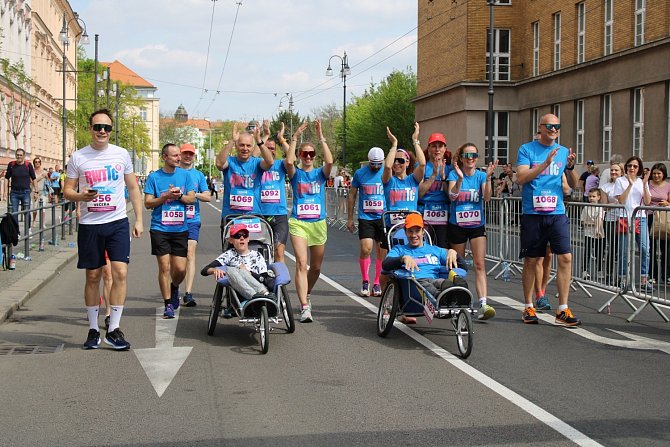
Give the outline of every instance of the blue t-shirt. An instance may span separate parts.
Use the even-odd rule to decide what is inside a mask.
[[[380,219],[384,211],[385,206],[384,189],[382,183],[382,177],[383,169],[373,170],[368,166],[364,166],[356,171],[353,177],[351,185],[353,187],[358,188],[358,218],[365,220],[376,220]]]
[[[402,210],[411,211],[416,211],[418,204],[418,190],[419,184],[414,177],[414,175],[409,175],[402,179],[397,178],[399,177],[392,176],[388,182],[384,183],[384,188],[385,200],[387,211],[398,211]]]
[[[152,212],[150,229],[165,232],[182,232],[188,230],[185,213],[185,205],[179,200],[169,200],[157,207]],[[155,197],[160,197],[166,194],[171,187],[179,187],[184,195],[193,190],[190,181],[190,174],[185,170],[177,167],[173,173],[167,173],[162,169],[152,172],[147,179],[144,192]]]
[[[442,180],[443,176],[438,173],[434,181],[429,189],[419,201],[419,205],[423,205],[427,203],[448,203],[448,194],[443,189],[444,181]],[[424,181],[428,181],[432,174],[435,168],[432,162],[428,161],[426,164],[424,176]],[[445,164],[443,169],[444,173],[444,178],[446,179],[453,168],[450,164]]]
[[[551,150],[558,148],[551,165],[530,182],[523,185],[522,192],[522,210],[524,214],[565,214],[565,209],[563,200],[562,177],[567,163],[568,149],[555,143],[551,146],[544,146],[536,140],[522,145],[519,149],[517,159],[517,166],[527,166],[532,169],[536,165],[544,163]]]
[[[287,173],[284,160],[275,160],[272,167],[267,172],[259,168],[260,184],[260,202],[261,214],[265,216],[287,215],[287,206],[285,186],[285,178]]]
[[[206,179],[203,173],[195,168],[193,168],[186,170],[190,176],[190,185],[196,193],[201,193],[209,190]],[[187,220],[191,222],[200,222],[200,210],[199,199],[193,204],[189,205],[185,205],[186,215]]]
[[[438,246],[428,245],[414,248],[408,245],[395,245],[388,253],[387,257],[401,257],[407,255],[412,256],[420,270],[414,272],[414,277],[418,279],[423,278],[438,279],[441,267],[446,266],[447,256],[447,250]]]
[[[228,156],[228,166],[223,171],[224,197],[222,211],[222,218],[229,214],[261,214],[260,204],[259,173],[263,171],[260,167],[262,159],[258,157],[250,157],[246,162],[240,162],[236,156]]]
[[[322,220],[326,218],[325,201],[325,187],[326,177],[323,172],[323,168],[314,169],[309,172],[296,168],[295,173],[290,181],[293,193],[292,217],[307,222],[314,222]]]
[[[485,225],[484,213],[482,195],[483,197],[483,186],[487,181],[487,176],[485,172],[479,170],[475,170],[474,174],[470,176],[464,175],[459,192],[458,199],[452,200],[450,205],[449,222],[454,225],[462,227],[479,227]],[[448,181],[452,181],[457,182],[458,176],[453,169],[448,176]]]

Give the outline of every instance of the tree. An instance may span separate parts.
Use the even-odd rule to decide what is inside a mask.
[[[0,68],[2,71],[2,75],[10,91],[9,95],[4,93],[0,94],[0,104],[2,108],[2,115],[6,121],[8,130],[12,135],[16,144],[17,149],[20,145],[18,140],[30,118],[31,105],[34,100],[30,92],[32,80],[25,72],[23,59],[11,64],[8,58],[0,58]]]

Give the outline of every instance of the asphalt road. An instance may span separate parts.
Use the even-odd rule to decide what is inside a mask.
[[[0,383],[2,444],[7,446],[62,445],[212,446],[217,445],[564,445],[661,446],[670,443],[670,387],[667,379],[670,368],[670,331],[657,315],[646,309],[631,325],[624,321],[630,313],[621,300],[614,303],[611,316],[595,312],[608,297],[598,292],[593,298],[573,292],[570,305],[585,325],[576,331],[543,322],[536,326],[523,326],[517,306],[522,292],[518,278],[509,283],[489,280],[491,302],[497,309],[496,319],[476,324],[474,351],[466,362],[454,357],[456,343],[448,321],[394,328],[386,340],[376,336],[375,314],[360,302],[376,306],[378,299],[352,299],[359,285],[356,236],[331,229],[323,274],[338,284],[320,281],[312,295],[315,323],[298,325],[294,335],[278,329],[271,333],[269,354],[260,355],[257,334],[231,320],[220,321],[214,337],[205,334],[214,280],[197,276],[193,292],[199,306],[180,309],[179,319],[170,321],[175,329],[174,347],[193,347],[181,367],[160,397],[134,352],[156,347],[156,309],[160,304],[155,260],[150,254],[148,234],[133,243],[129,281],[129,297],[121,325],[133,348],[130,352],[115,352],[102,346],[97,352],[80,349],[88,330],[82,296],[83,274],[72,264],[0,327],[0,345],[62,346],[60,353],[0,355]],[[197,266],[203,266],[220,253],[218,212],[205,204]],[[658,343],[634,341],[640,335]]]

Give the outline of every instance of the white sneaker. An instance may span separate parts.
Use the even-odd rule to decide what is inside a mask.
[[[491,306],[487,304],[482,304],[480,307],[477,318],[480,320],[487,320],[494,317],[496,313],[494,308]]]
[[[311,307],[307,306],[309,307],[304,307],[301,309],[300,318],[300,322],[303,323],[308,323],[313,321],[311,311]]]

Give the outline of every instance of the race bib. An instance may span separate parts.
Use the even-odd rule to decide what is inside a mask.
[[[194,218],[195,216],[195,205],[185,205],[186,217],[190,219]]]
[[[371,214],[383,214],[383,204],[384,204],[383,200],[379,199],[380,200],[363,200],[363,209],[364,213]]]
[[[161,223],[166,226],[183,225],[185,218],[185,212],[182,210],[163,210],[161,214]]]
[[[245,225],[247,229],[250,233],[261,233],[262,231],[261,224],[259,219],[251,218],[253,219],[235,219],[234,223],[241,223]]]
[[[321,204],[315,203],[311,203],[307,204],[297,204],[297,215],[299,219],[312,219],[317,218],[317,219],[321,217]]]
[[[395,225],[404,222],[405,220],[406,215],[401,213],[390,213],[389,215],[388,213],[388,218],[391,225]]]
[[[274,189],[263,189],[265,190],[261,190],[261,202],[264,203],[280,203],[280,190]]]
[[[533,196],[533,206],[535,211],[540,212],[552,212],[556,209],[558,202],[558,197],[554,195],[541,195],[537,196]]]
[[[434,210],[424,209],[424,221],[432,225],[447,225],[448,221],[448,210]]]
[[[482,221],[481,216],[481,211],[477,209],[478,210],[456,210],[456,221],[459,226],[480,226]]]
[[[230,197],[230,208],[236,210],[250,211],[253,210],[254,204],[254,199],[253,195],[244,195],[232,194]]]
[[[106,193],[101,194],[99,193],[94,199],[86,204],[88,212],[108,212],[117,210],[115,204],[117,199],[116,194]]]

